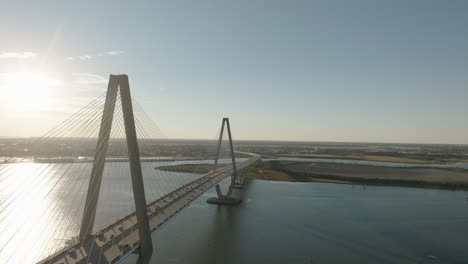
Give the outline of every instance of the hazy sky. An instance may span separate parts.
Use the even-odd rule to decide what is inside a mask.
[[[129,75],[132,93],[170,138],[214,138],[223,116],[230,117],[234,136],[238,139],[452,143],[468,143],[468,1],[377,1],[312,1],[200,1],[8,1],[0,0],[0,136],[25,136],[40,135],[78,108],[105,91],[109,73],[125,73]],[[32,82],[38,84],[38,88],[30,88]],[[32,81],[25,80],[25,76],[31,77]]]

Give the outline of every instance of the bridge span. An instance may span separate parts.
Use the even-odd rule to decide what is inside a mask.
[[[76,240],[72,245],[38,263],[63,264],[100,263],[104,264],[109,263],[117,263],[122,260],[130,254],[138,252],[140,243],[136,214],[133,213],[118,220],[114,223],[101,229],[95,234],[82,241]],[[208,172],[201,177],[180,187],[172,192],[152,202],[147,205],[147,212],[152,233],[173,217],[181,210],[206,191],[224,179],[233,175],[233,166],[231,165]],[[255,155],[245,161],[236,164],[239,170],[250,166],[259,160],[261,156]]]
[[[188,150],[182,150],[178,144],[166,146],[165,136],[158,127],[131,96],[128,75],[110,75],[107,92],[97,98],[41,137],[24,143],[24,149],[37,165],[0,165],[0,263],[46,263],[50,264],[99,263],[116,263],[133,253],[139,255],[137,264],[148,264],[153,254],[153,245],[151,234],[208,189],[216,185],[217,196],[206,202],[225,205],[239,204],[240,199],[232,195],[233,188],[242,188],[245,182],[241,171],[259,160],[260,156],[250,153],[235,152],[233,143],[229,119],[223,118],[217,143],[199,147],[188,146]],[[164,157],[188,157],[205,162],[214,158],[213,170],[196,178],[183,178],[161,177],[159,170],[142,166],[141,155],[147,158]],[[117,202],[124,200],[122,214],[98,214],[98,201],[118,201],[110,208],[115,210],[123,206]],[[228,191],[224,195],[218,183],[226,177],[231,177]],[[229,166],[217,167],[220,157],[230,157]],[[236,162],[235,153],[249,157],[246,161]],[[103,181],[104,174],[115,181],[116,186]],[[151,173],[155,178],[145,183],[143,179],[144,171],[147,176]],[[223,137],[227,134],[229,148],[222,148]],[[122,200],[105,195],[113,192],[122,195]],[[124,208],[133,197],[134,206],[129,211]],[[115,189],[102,192],[111,186]],[[131,187],[131,194],[124,186]],[[94,224],[99,224],[100,228],[94,228]],[[81,219],[79,231],[77,222]],[[125,185],[127,178],[131,184]]]

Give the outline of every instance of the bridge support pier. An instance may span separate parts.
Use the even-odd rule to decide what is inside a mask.
[[[244,189],[245,188],[245,184],[241,184],[237,183],[231,188],[236,189]]]
[[[218,183],[215,187],[218,197],[222,197],[223,196],[222,193],[221,189]]]
[[[207,203],[225,205],[236,205],[243,201],[239,198],[232,197],[232,192],[233,188],[236,188],[236,182],[240,182],[241,178],[238,176],[233,147],[232,136],[230,127],[229,118],[223,118],[218,143],[216,156],[214,164],[214,170],[216,170],[218,163],[222,141],[225,125],[227,128],[230,148],[233,171],[231,178],[231,181],[227,195],[223,195],[220,187],[218,183],[215,187],[217,193],[217,197],[208,198]]]
[[[223,195],[220,187],[218,183],[215,187],[217,193],[217,197],[208,198],[207,203],[213,204],[224,205],[236,205],[240,203],[241,203],[241,199],[233,197],[232,196],[231,194],[227,195]]]
[[[241,203],[243,201],[239,198],[236,198],[231,196],[223,195],[222,196],[214,197],[207,199],[207,203],[213,204],[224,205],[237,205]]]
[[[232,184],[232,188],[235,189],[244,189],[242,188],[246,187],[246,183],[244,179],[245,178],[238,176],[240,177],[237,177],[236,181]]]

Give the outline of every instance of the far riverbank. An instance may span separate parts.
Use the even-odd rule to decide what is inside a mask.
[[[249,179],[256,179],[276,181],[301,182],[327,182],[345,184],[367,184],[405,186],[456,189],[468,189],[468,170],[461,168],[443,168],[421,167],[396,167],[338,163],[303,161],[279,160],[266,160],[268,161],[259,162],[253,166],[242,171],[240,174]],[[154,168],[161,170],[203,174],[213,169],[213,164],[179,164],[181,165],[165,166]]]
[[[392,185],[407,186],[430,187],[458,189],[468,189],[468,170],[457,168],[427,168],[421,167],[417,168],[391,167],[321,162],[269,160],[258,164],[247,173],[247,178],[257,179],[302,182],[317,182],[354,183]]]

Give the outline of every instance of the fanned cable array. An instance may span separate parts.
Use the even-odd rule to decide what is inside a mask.
[[[1,166],[0,173],[0,185],[2,197],[0,203],[0,242],[0,263],[31,263],[38,260],[44,252],[51,252],[58,249],[71,236],[70,232],[77,229],[75,220],[79,217],[80,192],[85,184],[90,165],[84,160],[92,156],[93,147],[96,141],[94,136],[99,127],[99,113],[102,108],[105,95],[101,95],[96,99],[40,138],[32,140],[28,143],[27,154],[35,158],[32,162],[8,163]],[[79,160],[84,162],[74,162]]]
[[[7,158],[0,166],[0,263],[33,263],[41,260],[77,241],[96,149],[97,139],[102,119],[106,94],[102,94],[94,100],[41,137],[24,141],[24,155],[21,159],[16,156]],[[199,178],[201,174],[194,174],[184,168],[174,165],[187,164],[212,164],[216,152],[217,140],[210,140],[191,142],[180,140],[169,140],[144,110],[140,104],[132,99],[146,199],[150,203],[182,186]],[[109,141],[93,232],[98,230],[135,211],[128,158],[125,128],[120,98],[117,97],[112,123],[111,135]],[[230,163],[230,155],[227,141],[223,140],[221,163]]]

